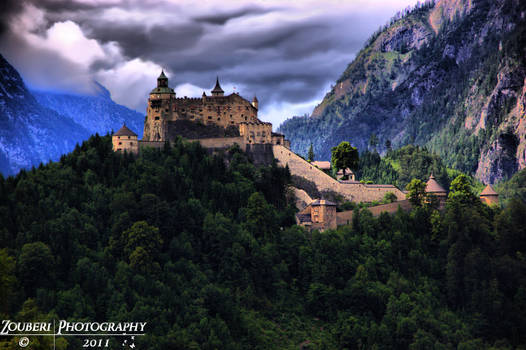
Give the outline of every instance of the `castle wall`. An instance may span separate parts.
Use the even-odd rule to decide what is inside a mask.
[[[291,174],[303,177],[315,183],[319,191],[332,191],[340,194],[350,201],[357,202],[371,202],[377,200],[382,200],[386,193],[391,192],[395,194],[398,200],[402,200],[406,199],[406,195],[393,185],[368,185],[357,182],[349,183],[342,183],[334,179],[306,161],[287,148],[281,145],[273,145],[273,150],[274,156],[282,167],[288,164]]]
[[[245,142],[254,144],[259,143],[272,143],[272,123],[258,122],[257,123],[251,122],[243,122],[239,125],[239,129],[240,135],[245,138]]]
[[[396,202],[385,204],[375,206],[367,208],[372,214],[375,217],[379,216],[381,213],[385,212],[391,214],[393,214],[397,212],[399,208],[406,211],[411,210],[412,206],[409,200],[402,200]],[[352,224],[353,211],[345,211],[336,213],[337,220],[337,226],[348,225]]]
[[[228,138],[208,138],[196,139],[192,140],[192,139],[187,140],[191,142],[196,141],[200,143],[202,147],[210,149],[226,149],[234,145],[234,144],[238,144],[244,152],[246,148],[243,137],[230,137]]]
[[[257,109],[248,101],[236,94],[232,94],[228,96],[205,96],[201,98],[177,98],[173,95],[167,94],[151,94],[148,101],[147,114],[143,136],[145,140],[153,141],[166,139],[166,124],[162,124],[167,121],[184,120],[203,123],[205,125],[213,124],[225,127],[234,125],[238,125],[243,122],[258,122],[257,115]]]
[[[145,147],[162,149],[164,147],[165,143],[164,141],[145,141],[141,140],[140,142],[139,140],[139,148],[141,149]]]

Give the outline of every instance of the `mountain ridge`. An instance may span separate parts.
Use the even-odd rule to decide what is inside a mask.
[[[484,183],[493,183],[508,177],[526,165],[525,127],[522,123],[526,94],[522,93],[526,76],[526,61],[524,56],[526,5],[514,0],[484,1],[442,0],[435,3],[425,3],[397,18],[374,34],[309,117],[295,117],[284,122],[278,130],[288,136],[295,151],[305,154],[312,141],[316,155],[323,159],[329,159],[331,148],[341,141],[348,140],[362,150],[372,147],[384,152],[387,139],[396,147],[412,143],[425,146],[445,159],[447,165],[477,176]],[[370,145],[369,140],[373,134],[380,140],[379,145]]]
[[[138,130],[142,130],[143,116],[139,113],[128,109],[113,102],[108,90],[98,83],[98,92],[95,96],[72,95],[57,93],[31,91],[26,85],[17,70],[0,54],[0,172],[4,175],[12,175],[22,169],[26,169],[51,160],[58,160],[60,156],[73,150],[76,144],[86,139],[92,134],[99,133],[104,134],[121,127],[124,122]]]

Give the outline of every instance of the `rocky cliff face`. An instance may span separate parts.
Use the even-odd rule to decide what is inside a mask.
[[[385,150],[384,144],[388,139],[395,147],[410,143],[425,145],[442,157],[448,165],[473,174],[486,183],[493,183],[508,177],[519,169],[526,167],[525,111],[526,45],[526,2],[517,0],[441,0],[432,5],[425,5],[415,9],[373,36],[308,118],[291,118],[279,128],[290,140],[295,151],[305,155],[312,141],[316,154],[323,159],[330,159],[330,148],[345,139],[362,150],[370,147],[369,140],[373,133],[379,139],[378,150]]]

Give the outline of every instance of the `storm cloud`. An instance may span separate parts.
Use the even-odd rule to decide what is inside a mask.
[[[0,51],[21,73],[27,83],[35,88],[84,93],[93,92],[93,81],[98,81],[107,87],[115,101],[144,112],[148,92],[152,88],[161,69],[165,69],[178,95],[199,94],[212,88],[218,75],[226,92],[236,91],[247,98],[257,95],[260,102],[260,117],[276,125],[295,114],[310,113],[360,49],[368,36],[400,9],[414,4],[417,0],[391,0],[305,1],[285,2],[276,0],[207,2],[155,0],[3,0],[0,5]]]

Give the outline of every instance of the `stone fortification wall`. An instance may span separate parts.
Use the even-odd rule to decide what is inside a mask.
[[[367,208],[371,213],[374,217],[379,216],[382,212],[386,212],[392,214],[396,212],[400,208],[407,211],[412,208],[411,204],[408,199],[395,202]],[[337,226],[346,225],[352,224],[353,211],[345,211],[336,213],[337,219]]]
[[[238,144],[244,152],[246,148],[243,137],[226,137],[224,138],[208,138],[192,139],[188,139],[189,142],[198,141],[201,145],[201,146],[205,148],[218,150],[222,149],[226,149],[234,145],[234,144]]]
[[[342,183],[334,179],[322,171],[300,157],[290,150],[281,145],[273,145],[273,150],[274,156],[282,167],[288,164],[291,174],[300,176],[316,184],[319,191],[332,191],[340,194],[348,200],[355,202],[370,202],[383,199],[386,193],[391,192],[395,194],[398,200],[405,200],[406,197],[404,193],[394,186],[390,185],[368,185],[357,182]]]
[[[164,147],[165,142],[161,141],[141,141],[143,140],[139,141],[139,148],[148,147],[152,148],[156,148],[160,149]]]

